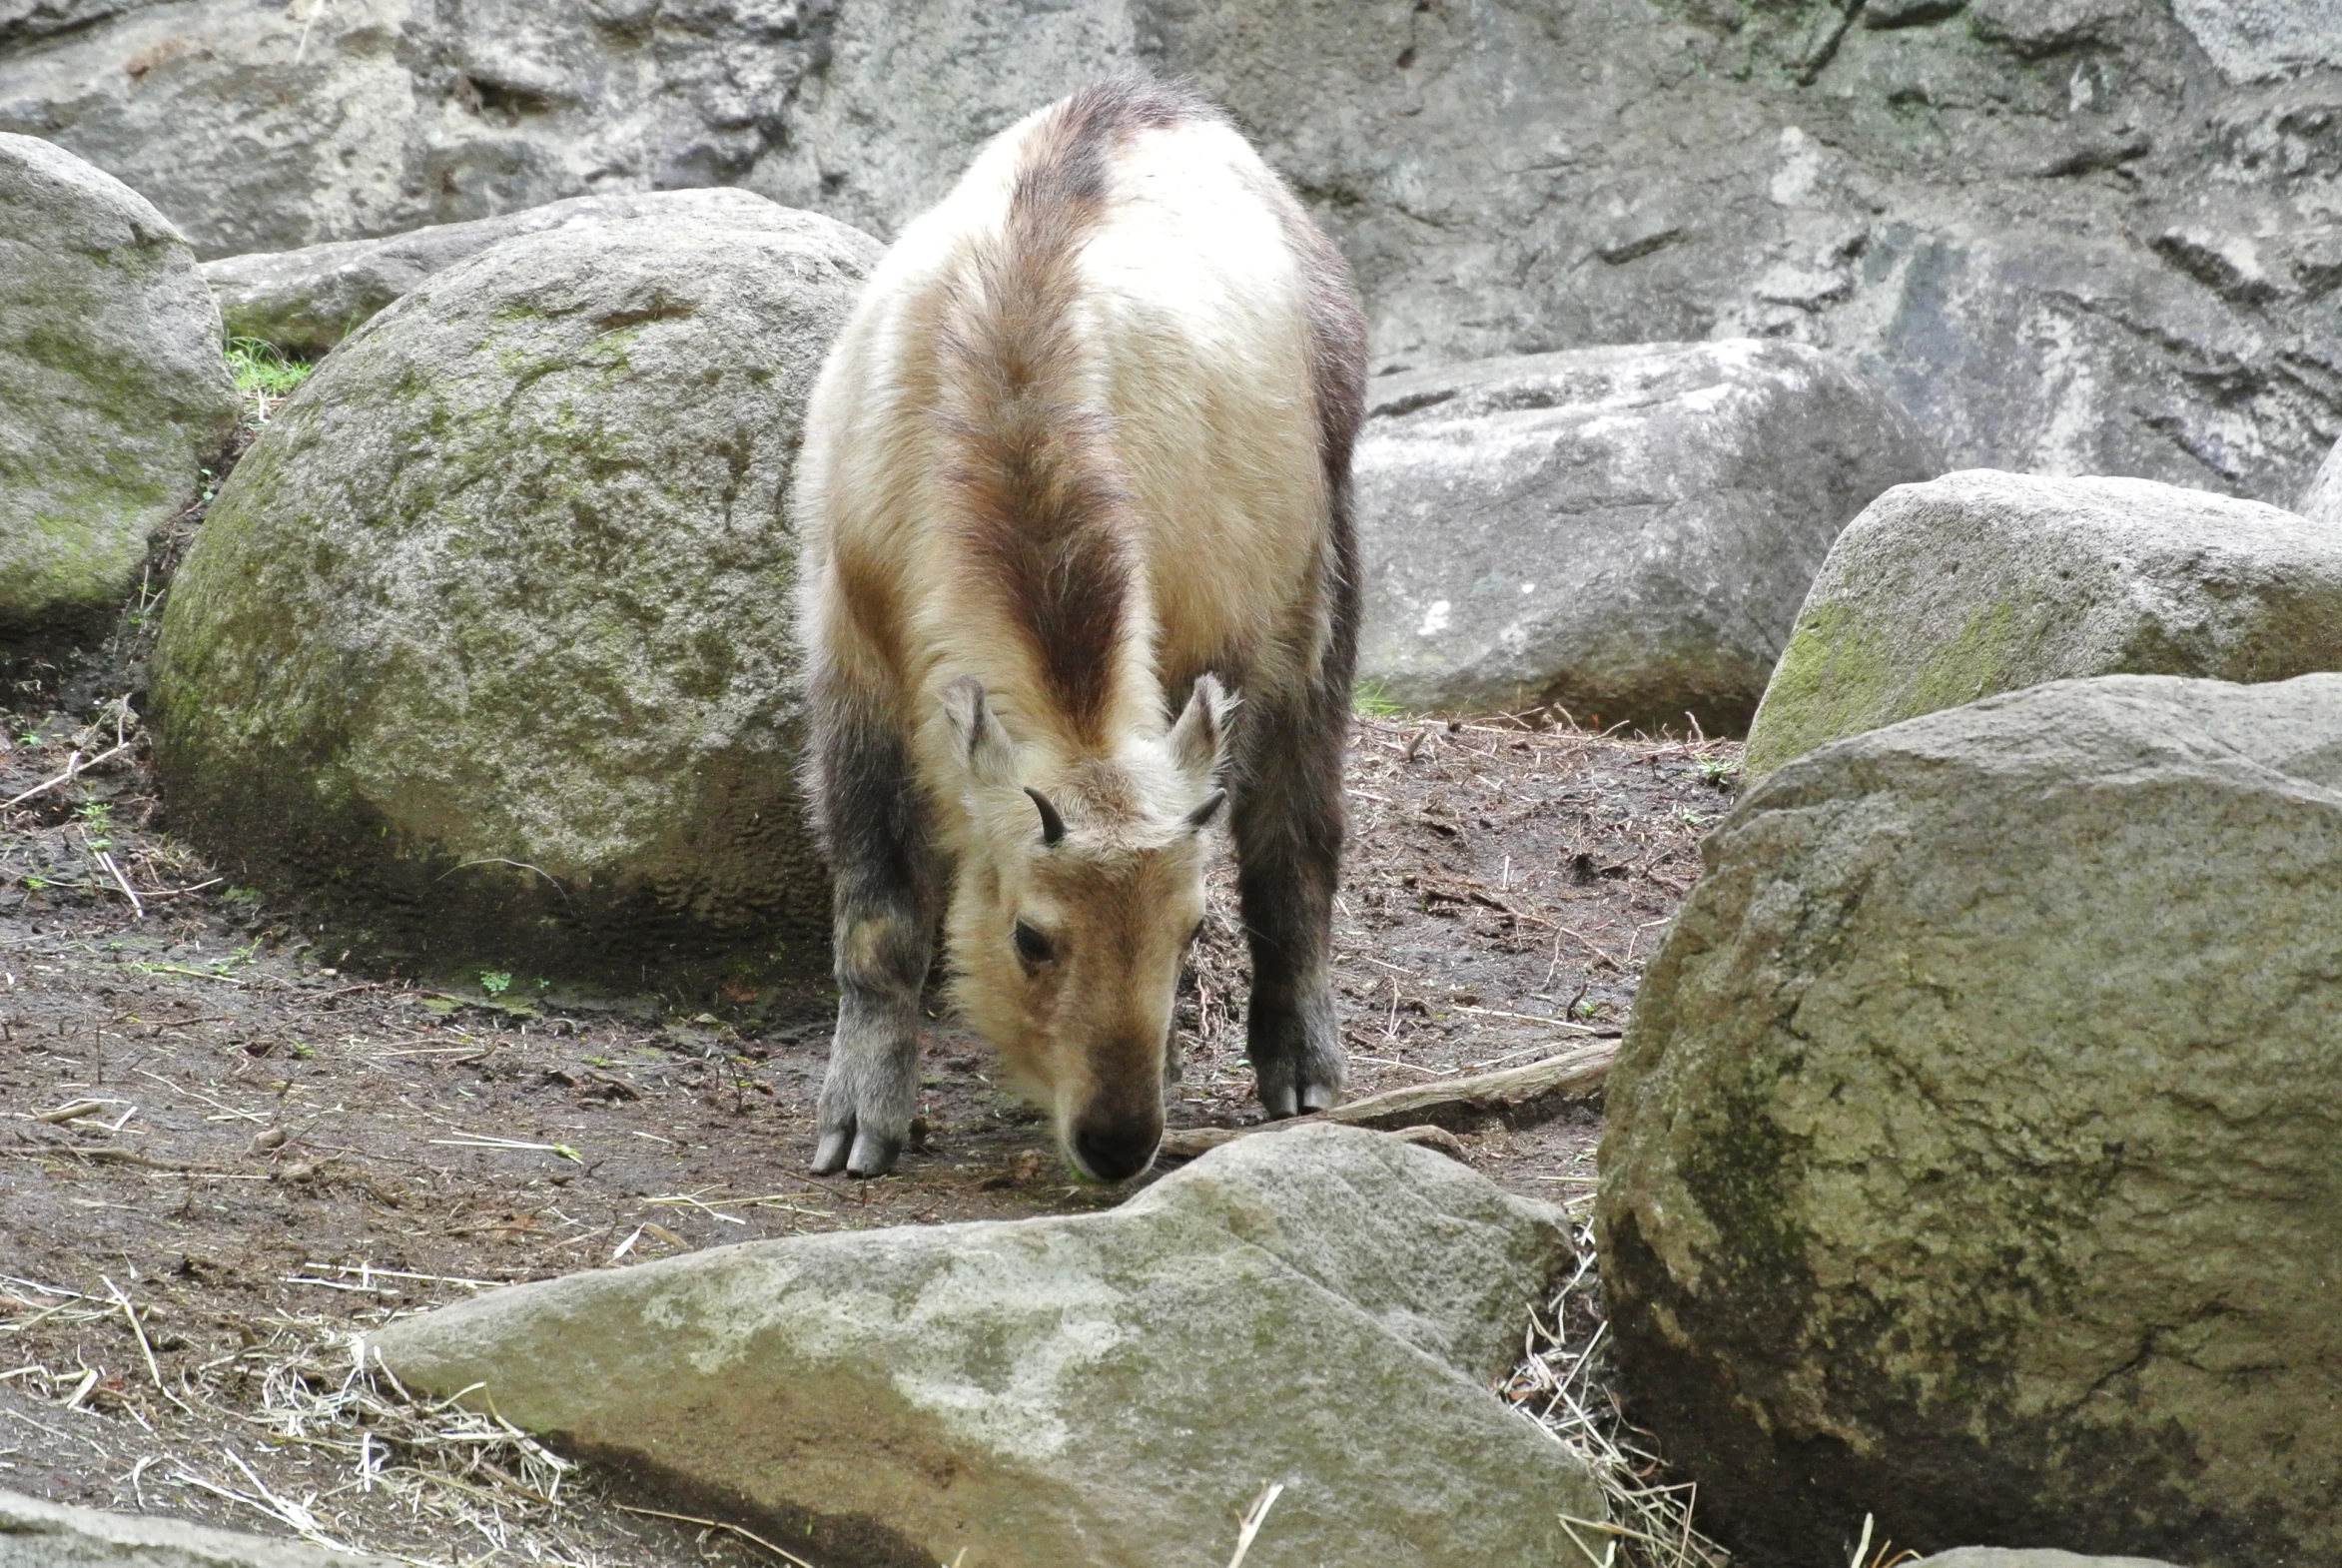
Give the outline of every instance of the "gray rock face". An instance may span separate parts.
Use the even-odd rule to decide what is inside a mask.
[[[320,355],[426,278],[505,239],[574,225],[671,218],[681,209],[675,196],[654,194],[578,197],[508,215],[455,224],[429,226],[386,239],[333,242],[282,253],[261,253],[204,262],[201,272],[217,298],[227,334],[261,340],[288,351]],[[753,223],[771,204],[747,192],[718,189],[688,197],[692,214],[712,218],[736,214]]]
[[[2140,476],[2287,501],[2342,429],[2342,86],[2332,0],[1875,0],[1857,10],[1818,0],[1580,0],[1563,21],[1546,0],[1435,7],[1352,0],[1094,0],[1007,7],[970,0],[605,0],[578,7],[343,0],[316,13],[229,0],[47,0],[0,27],[0,127],[53,136],[152,196],[214,257],[485,217],[584,193],[730,182],[888,235],[943,192],[984,137],[1080,81],[1129,64],[1189,77],[1235,110],[1349,255],[1369,304],[1377,369],[1418,368],[1603,343],[1783,336],[1831,351],[1894,393],[1959,466]]]
[[[2342,441],[2329,453],[2309,486],[2303,493],[2296,507],[2299,512],[2318,522],[2342,527]]]
[[[2171,1564],[2136,1557],[2095,1557],[2048,1549],[2025,1550],[1984,1547],[1964,1547],[1930,1557],[1916,1564],[1913,1568],[2174,1568]]]
[[[1750,793],[1704,847],[1708,868],[1649,971],[1607,1093],[1598,1217],[1607,1294],[1629,1408],[1699,1482],[1713,1530],[1754,1568],[1836,1561],[1872,1509],[1902,1545],[1941,1550],[1980,1535],[2215,1568],[2342,1559],[2342,1314],[2335,1312],[2342,1201],[2333,1153],[2342,1123],[2342,675],[2251,686],[2136,675],[2054,682],[1836,742],[1785,766]]]
[[[221,350],[219,318],[185,241],[153,207],[118,181],[45,141],[0,133],[0,641],[26,641],[93,631],[135,586],[154,530],[196,495],[201,468],[233,430],[237,398]]]
[[[322,1549],[158,1517],[128,1515],[55,1504],[0,1489],[0,1568],[391,1568],[391,1559]]]
[[[1232,1552],[1237,1518],[1268,1481],[1286,1485],[1245,1561],[1274,1568],[1331,1563],[1586,1563],[1554,1516],[1604,1519],[1597,1487],[1566,1451],[1488,1391],[1517,1352],[1523,1314],[1570,1250],[1557,1212],[1514,1197],[1430,1151],[1359,1130],[1322,1127],[1228,1145],[1105,1214],[841,1233],[715,1248],[677,1259],[516,1287],[390,1325],[369,1340],[405,1386],[449,1395],[476,1381],[506,1419],[657,1481],[699,1489],[773,1520],[812,1557],[842,1564],[964,1561],[968,1568],[1219,1568]]]
[[[1796,345],[1740,341],[1585,350],[1377,380],[1354,465],[1365,593],[1359,671],[1408,707],[1492,711],[1558,701],[1581,720],[1683,723],[1688,710],[1714,733],[1745,728],[1813,577],[1839,530],[1882,489],[1937,472],[1935,450],[1892,399],[1815,352]]]
[[[812,377],[879,248],[855,230],[734,193],[673,193],[660,216],[525,234],[434,275],[344,343],[280,411],[225,485],[173,586],[155,659],[158,765],[191,830],[257,875],[324,887],[387,952],[575,971],[645,953],[683,959],[712,945],[768,955],[773,931],[819,926],[827,889],[801,825],[792,779],[799,723],[789,605],[794,539],[784,505]]]
[[[1843,532],[1814,583],[1752,727],[1744,775],[1753,779],[1827,741],[2001,691],[2067,678],[2116,673],[2176,674],[2255,683],[2342,667],[2342,518],[2322,522],[2259,503],[2132,479],[2053,479],[1969,470],[1886,492]]]

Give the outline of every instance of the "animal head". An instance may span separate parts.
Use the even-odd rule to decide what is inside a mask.
[[[963,795],[973,831],[953,888],[949,926],[956,1004],[964,1016],[994,1044],[1017,1086],[1050,1112],[1061,1147],[1079,1170],[1104,1180],[1128,1179],[1151,1165],[1162,1135],[1165,1070],[1180,963],[1204,916],[1204,831],[1225,808],[1219,781],[1231,699],[1205,675],[1167,734],[1134,738],[1112,757],[1082,759],[1036,781],[978,682],[960,679],[943,693],[964,764]]]

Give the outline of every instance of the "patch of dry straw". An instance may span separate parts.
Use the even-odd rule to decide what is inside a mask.
[[[1568,1205],[1579,1260],[1543,1310],[1533,1313],[1521,1361],[1502,1391],[1507,1399],[1557,1438],[1586,1464],[1609,1502],[1608,1522],[1565,1519],[1565,1526],[1599,1568],[1723,1568],[1731,1554],[1699,1531],[1695,1523],[1696,1484],[1669,1480],[1649,1435],[1626,1421],[1616,1395],[1590,1222],[1591,1193]]]

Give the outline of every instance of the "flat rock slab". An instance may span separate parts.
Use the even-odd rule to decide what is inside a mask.
[[[1582,721],[1685,724],[1687,711],[1714,733],[1745,728],[1814,576],[1839,531],[1883,489],[1939,471],[1933,447],[1892,398],[1809,347],[1746,341],[1610,347],[1504,360],[1375,381],[1354,463],[1364,581],[1359,673],[1404,707],[1497,712],[1557,701]]]
[[[1784,766],[1752,791],[1703,846],[1707,869],[1652,962],[1608,1086],[1597,1216],[1627,1409],[1693,1477],[1710,1527],[1748,1568],[1839,1562],[1867,1511],[1916,1550],[1950,1549],[1978,1535],[2219,1568],[2342,1562],[2342,674],[2251,686],[2141,675],[2052,682],[1838,741]]]
[[[641,959],[687,964],[721,953],[763,962],[777,934],[825,929],[829,896],[793,785],[803,711],[791,614],[795,537],[786,506],[805,402],[823,357],[880,249],[859,231],[740,192],[682,192],[634,199],[656,213],[519,234],[432,275],[341,345],[275,415],[223,487],[173,584],[154,663],[158,762],[191,831],[251,879],[320,892],[386,963],[634,976]]]
[[[1827,741],[1988,695],[2058,679],[2120,673],[2169,674],[2253,683],[2342,668],[2342,518],[2319,520],[2260,503],[2134,478],[2056,478],[1971,469],[1887,491],[1840,535],[1812,588],[1752,728],[1744,769],[1751,780]]]
[[[162,1517],[123,1514],[51,1503],[0,1489],[0,1568],[393,1568],[391,1559],[260,1537]]]
[[[219,317],[186,240],[150,203],[122,183],[45,140],[0,133],[0,642],[37,643],[100,631],[138,582],[153,533],[196,495],[202,468],[234,429],[237,396],[221,349]]]
[[[1564,1448],[1489,1391],[1518,1353],[1524,1315],[1571,1249],[1558,1212],[1509,1195],[1440,1155],[1372,1132],[1323,1126],[1217,1150],[1107,1214],[840,1233],[715,1248],[672,1260],[512,1287],[373,1333],[370,1351],[417,1393],[468,1394],[529,1431],[703,1504],[768,1521],[823,1568],[961,1563],[964,1568],[1217,1568],[1229,1559],[1239,1516],[1268,1482],[1285,1484],[1246,1560],[1254,1568],[1331,1564],[1585,1563],[1559,1518],[1604,1519],[1596,1484]]]
[[[1915,1564],[1912,1568],[2175,1568],[2172,1564],[2146,1558],[2085,1556],[2054,1549],[2016,1549],[1985,1547],[1963,1547],[1929,1557]]]
[[[254,253],[204,262],[200,271],[216,297],[228,335],[263,340],[288,351],[320,355],[430,276],[503,240],[573,225],[675,218],[684,212],[701,219],[729,216],[754,222],[771,204],[750,193],[719,188],[705,191],[577,197],[495,217],[424,227],[385,238],[325,243],[287,252]]]

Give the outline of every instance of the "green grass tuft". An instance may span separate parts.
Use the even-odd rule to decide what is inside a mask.
[[[249,338],[232,338],[227,344],[226,357],[237,388],[241,392],[276,397],[287,396],[305,382],[315,370],[315,364],[289,358],[275,346],[261,340]]]
[[[1353,705],[1356,712],[1366,717],[1384,719],[1399,716],[1407,711],[1404,707],[1390,698],[1384,684],[1380,681],[1363,680],[1356,683],[1353,689]]]

